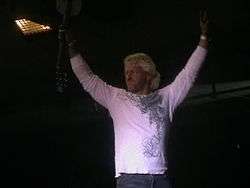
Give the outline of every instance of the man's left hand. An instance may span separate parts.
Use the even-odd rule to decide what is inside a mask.
[[[200,21],[201,33],[202,35],[207,37],[208,35],[208,26],[209,22],[207,14],[207,11],[201,11],[200,14]]]

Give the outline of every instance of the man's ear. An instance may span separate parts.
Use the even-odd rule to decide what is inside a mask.
[[[153,79],[152,75],[150,73],[146,72],[146,78],[147,82],[151,84]]]

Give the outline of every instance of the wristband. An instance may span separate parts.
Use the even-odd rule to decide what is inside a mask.
[[[201,35],[200,38],[202,40],[207,40],[207,37],[203,35]]]
[[[78,41],[75,40],[71,41],[68,45],[70,48],[72,48],[75,44],[75,43]]]

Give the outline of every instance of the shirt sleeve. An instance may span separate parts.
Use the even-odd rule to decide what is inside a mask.
[[[168,84],[167,89],[169,96],[169,101],[170,113],[171,117],[177,107],[184,99],[193,85],[196,78],[203,63],[205,59],[207,54],[207,50],[205,48],[198,46],[192,54],[185,66],[181,71],[176,77],[174,81],[169,85]]]
[[[78,54],[70,59],[71,64],[72,68],[73,71],[76,76],[84,89],[86,91],[90,94],[93,99],[103,106],[108,109],[109,107],[110,102],[114,92],[115,88],[107,84],[96,75],[92,72],[90,68],[86,62],[82,57],[80,54]]]

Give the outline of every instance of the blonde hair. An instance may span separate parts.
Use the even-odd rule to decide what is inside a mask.
[[[142,67],[144,71],[148,72],[153,78],[152,82],[151,83],[150,89],[153,90],[157,89],[159,87],[160,79],[160,74],[156,69],[156,68],[155,64],[150,56],[144,53],[133,53],[135,54],[131,54],[125,57],[123,61],[125,68],[128,64],[133,63],[135,63]]]

